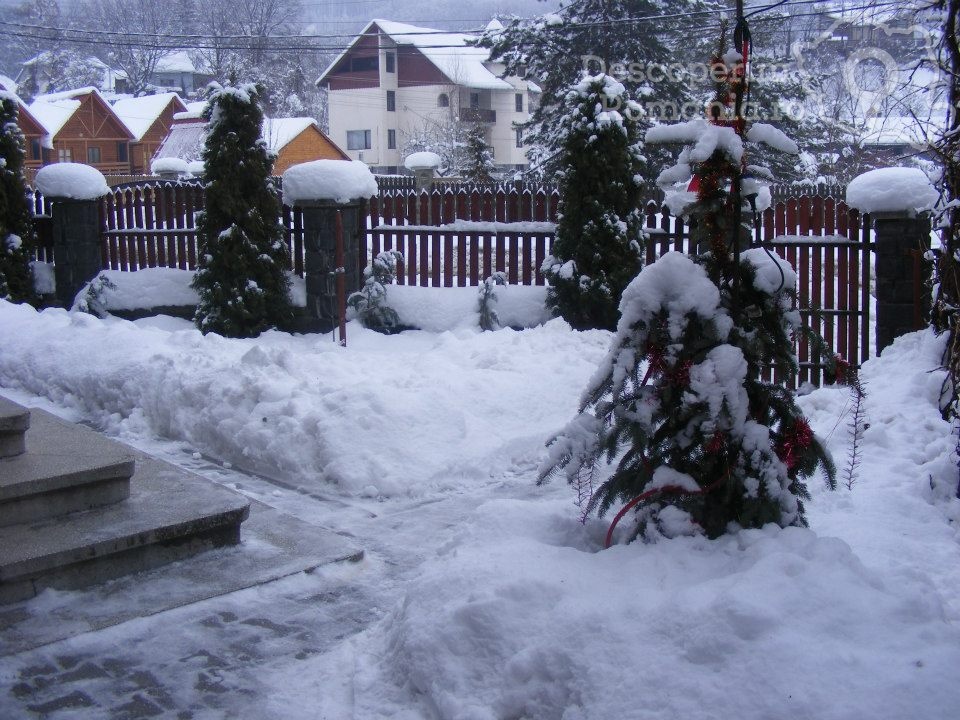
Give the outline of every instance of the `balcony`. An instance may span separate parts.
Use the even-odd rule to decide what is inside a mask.
[[[460,110],[460,118],[461,122],[474,123],[496,124],[496,110],[476,108],[468,108],[462,107]]]

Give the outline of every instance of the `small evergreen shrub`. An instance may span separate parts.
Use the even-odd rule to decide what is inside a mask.
[[[480,318],[479,322],[481,329],[485,331],[491,331],[500,329],[500,320],[496,308],[498,297],[495,289],[497,285],[504,286],[508,283],[504,272],[495,272],[480,285],[478,301]]]
[[[548,306],[576,329],[616,329],[619,303],[624,289],[640,270],[644,243],[643,216],[639,208],[641,196],[640,169],[644,161],[637,119],[643,114],[640,106],[630,100],[623,85],[605,74],[586,78],[567,92],[562,111],[566,116],[561,144],[562,152],[559,162],[560,215],[552,252],[541,265],[549,283]]]
[[[396,312],[386,304],[387,286],[393,284],[396,279],[397,263],[403,261],[403,254],[395,250],[389,250],[380,253],[364,271],[365,282],[363,288],[348,297],[347,303],[354,311],[358,320],[367,328],[388,334],[400,330],[399,318]]]

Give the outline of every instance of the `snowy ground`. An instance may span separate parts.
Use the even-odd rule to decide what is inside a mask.
[[[52,310],[41,313],[0,302],[0,385],[6,394],[88,423],[310,522],[351,533],[368,552],[364,561],[291,578],[5,658],[0,666],[0,717],[30,716],[30,672],[45,666],[95,668],[68,681],[90,701],[53,717],[131,717],[139,673],[149,674],[150,701],[173,717],[552,719],[948,718],[960,707],[960,520],[953,438],[936,410],[940,342],[924,332],[907,336],[863,369],[868,391],[864,458],[853,487],[831,492],[811,480],[810,530],[767,528],[712,542],[694,537],[601,550],[605,520],[579,525],[571,491],[564,485],[534,486],[544,441],[574,414],[580,390],[606,350],[609,333],[574,333],[560,321],[520,332],[481,333],[470,327],[383,337],[350,323],[346,350],[324,337],[269,334],[255,341],[203,337],[186,323],[163,317],[131,323]],[[849,393],[825,388],[800,399],[817,433],[826,437],[840,467],[847,461]]]

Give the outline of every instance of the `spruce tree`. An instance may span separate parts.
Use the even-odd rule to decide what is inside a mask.
[[[549,177],[558,166],[557,159],[562,145],[563,115],[560,111],[569,87],[586,75],[608,74],[624,84],[633,97],[638,99],[651,92],[656,96],[656,108],[640,121],[646,126],[662,112],[665,120],[674,120],[682,106],[693,99],[687,79],[689,75],[678,56],[678,45],[667,38],[681,30],[680,50],[690,43],[689,33],[683,30],[691,19],[671,16],[704,9],[708,3],[699,0],[583,0],[565,4],[555,12],[532,20],[517,18],[507,20],[505,26],[490,28],[478,43],[490,50],[490,59],[504,65],[504,74],[532,78],[542,92],[527,122],[522,125],[524,137],[531,146],[531,168]]]
[[[803,501],[809,497],[805,481],[819,466],[825,469],[830,486],[835,485],[833,464],[807,422],[787,387],[762,379],[772,368],[774,377],[790,378],[798,371],[791,337],[802,328],[794,307],[796,276],[789,264],[762,248],[741,249],[740,217],[750,212],[743,202],[745,175],[744,138],[754,138],[785,150],[789,142],[770,126],[753,126],[748,132],[744,120],[721,102],[709,123],[702,120],[649,132],[646,139],[688,143],[677,164],[660,175],[667,183],[698,178],[694,209],[704,234],[700,254],[692,258],[674,251],[646,267],[623,293],[620,322],[606,358],[582,396],[580,414],[551,441],[548,459],[541,468],[540,482],[561,472],[576,489],[584,516],[596,510],[601,516],[617,502],[637,511],[633,537],[684,534],[699,530],[711,538],[740,527],[760,527],[766,524],[806,526]],[[732,71],[718,89],[718,100],[742,95],[741,78]],[[618,463],[612,475],[595,487],[600,457]],[[726,53],[722,43],[715,59],[732,64],[737,55]]]
[[[30,261],[34,240],[31,212],[27,200],[27,189],[23,173],[25,150],[24,137],[18,125],[18,99],[12,93],[0,91],[0,298],[18,302],[32,302],[36,300]]]
[[[642,262],[643,216],[639,209],[642,189],[638,172],[643,163],[637,121],[642,109],[629,100],[624,86],[607,75],[586,78],[572,87],[564,100],[561,164],[558,180],[561,199],[559,220],[551,256],[545,259],[542,268],[549,282],[548,305],[576,329],[604,328],[612,330],[616,327],[621,293],[639,270]]]
[[[252,84],[222,86],[213,84],[205,114],[208,123],[206,144],[202,156],[205,164],[206,192],[205,209],[197,221],[200,250],[199,268],[192,285],[201,296],[194,321],[203,332],[215,332],[230,337],[252,337],[271,327],[281,326],[291,315],[288,278],[289,256],[280,221],[280,203],[270,173],[273,158],[260,138],[263,115],[260,103],[262,88]]]
[[[495,179],[496,169],[492,150],[485,138],[483,125],[475,124],[470,127],[466,135],[466,146],[464,150],[464,159],[463,176],[470,181],[480,183],[492,183]]]

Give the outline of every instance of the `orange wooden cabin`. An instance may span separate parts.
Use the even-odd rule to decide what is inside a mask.
[[[130,144],[134,136],[96,88],[88,87],[75,90],[38,96],[29,107],[29,111],[42,125],[46,132],[44,145],[49,151],[42,164],[62,162],[76,162],[88,164],[105,173],[130,173]]]

